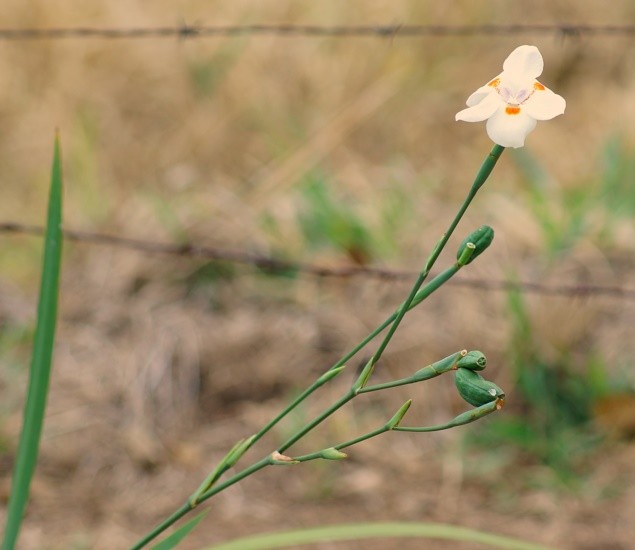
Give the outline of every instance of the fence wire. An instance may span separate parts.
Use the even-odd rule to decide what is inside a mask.
[[[284,24],[222,25],[188,25],[153,27],[107,28],[79,27],[55,28],[0,28],[0,40],[30,40],[78,38],[123,39],[171,38],[189,39],[212,37],[252,36],[275,35],[285,37],[328,37],[343,38],[366,37],[391,38],[424,37],[454,37],[532,34],[549,34],[566,37],[589,36],[635,36],[635,25],[612,25],[570,24],[562,24],[454,25],[386,24],[380,25],[318,25]]]
[[[145,253],[200,258],[212,261],[221,261],[252,266],[271,273],[285,273],[294,272],[324,278],[342,278],[363,277],[389,281],[414,279],[417,275],[416,271],[362,266],[322,266],[310,263],[288,261],[270,256],[244,251],[191,243],[179,244],[151,241],[92,232],[87,232],[65,229],[63,233],[65,239],[84,243],[111,246]],[[568,285],[550,285],[538,283],[460,277],[450,280],[447,284],[486,291],[520,291],[526,293],[570,297],[580,297],[603,296],[631,301],[635,299],[635,289],[628,289],[623,287],[586,284]],[[0,233],[43,236],[45,231],[43,227],[9,222],[0,223]]]

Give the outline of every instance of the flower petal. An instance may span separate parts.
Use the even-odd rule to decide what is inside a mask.
[[[500,98],[494,89],[491,89],[491,92],[481,100],[478,104],[463,110],[456,114],[455,120],[459,121],[460,120],[468,122],[477,122],[485,120],[492,116],[502,104]]]
[[[549,120],[564,113],[566,106],[566,102],[564,98],[541,85],[537,82],[535,91],[529,99],[523,105],[528,115],[537,120]]]
[[[518,47],[508,56],[503,65],[503,69],[504,73],[509,73],[515,75],[521,75],[530,78],[535,79],[542,73],[544,66],[543,58],[536,46],[523,45]]]
[[[504,147],[509,147],[518,148],[524,146],[525,138],[535,127],[538,122],[526,113],[524,108],[517,108],[501,107],[493,116],[488,119],[486,127],[488,135],[495,143]]]
[[[494,91],[500,82],[502,73],[487,84],[477,89],[474,93],[470,95],[466,102],[469,107],[475,106],[491,92]]]

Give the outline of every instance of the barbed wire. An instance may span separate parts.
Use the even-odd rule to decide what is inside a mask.
[[[322,266],[309,263],[289,261],[257,253],[189,243],[180,244],[150,241],[92,232],[87,232],[65,229],[63,233],[65,239],[84,243],[111,246],[147,253],[202,258],[209,260],[249,265],[273,273],[297,272],[323,278],[349,278],[358,276],[386,280],[409,280],[417,276],[416,271],[362,266]],[[603,296],[628,300],[635,300],[635,290],[614,286],[582,284],[574,285],[550,285],[538,283],[460,277],[450,280],[448,284],[486,291],[521,291],[527,293],[573,297]],[[43,227],[3,221],[0,225],[0,233],[43,236],[45,231]]]
[[[635,25],[602,25],[557,23],[555,24],[515,24],[447,25],[395,24],[371,25],[318,25],[284,24],[220,25],[186,25],[155,27],[105,28],[83,27],[51,28],[10,28],[0,29],[0,40],[28,40],[85,38],[119,39],[167,38],[193,39],[191,38],[272,35],[291,37],[374,37],[384,38],[429,36],[440,37],[460,37],[485,35],[550,34],[565,36],[635,36]]]

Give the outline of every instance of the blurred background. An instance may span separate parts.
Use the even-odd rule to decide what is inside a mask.
[[[178,245],[194,244],[324,266],[417,271],[459,206],[491,144],[482,125],[453,122],[469,94],[500,72],[504,58],[519,44],[538,45],[546,62],[541,81],[568,100],[566,115],[539,125],[522,150],[506,151],[436,267],[449,266],[462,237],[486,222],[497,232],[493,246],[460,274],[464,284],[447,285],[408,316],[376,374],[378,382],[404,376],[459,349],[479,349],[488,356],[487,376],[508,392],[505,410],[471,426],[435,434],[390,434],[351,449],[349,461],[263,471],[211,501],[209,516],[182,548],[195,548],[241,535],[348,521],[439,521],[501,533],[564,548],[629,548],[635,534],[635,403],[634,388],[635,255],[635,36],[556,32],[436,36],[340,37],[245,34],[229,37],[64,38],[0,40],[0,223],[43,224],[54,131],[60,131],[65,162],[65,228]],[[21,539],[23,548],[125,548],[181,504],[237,439],[255,432],[288,401],[383,320],[408,293],[410,278],[318,277],[293,269],[278,270],[184,255],[165,255],[119,246],[71,241],[65,247],[58,341],[40,462]],[[115,28],[274,24],[350,25],[635,24],[635,4],[628,0],[531,2],[382,0],[146,2],[57,0],[1,3],[2,28]],[[0,520],[4,514],[19,431],[33,332],[42,239],[5,229],[0,232]],[[408,397],[415,400],[406,424],[440,424],[466,408],[449,377],[355,400],[296,448],[304,453],[354,437],[384,422]],[[273,431],[246,459],[259,457],[344,391],[363,352],[347,372]],[[548,294],[523,285],[501,290],[500,282],[547,284]],[[353,542],[323,548],[357,548]]]

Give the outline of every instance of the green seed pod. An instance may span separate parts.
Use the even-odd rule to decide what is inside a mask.
[[[495,384],[486,380],[480,375],[472,370],[465,368],[458,368],[455,375],[455,383],[460,395],[464,400],[472,405],[477,407],[493,401],[499,398],[504,398],[505,395],[502,389]]]
[[[489,247],[493,240],[494,236],[494,230],[489,226],[483,225],[465,238],[459,247],[457,253],[457,260],[459,260],[468,247],[468,243],[473,243],[475,249],[471,254],[466,262],[461,265],[466,265],[470,263],[487,248]]]
[[[486,367],[487,361],[485,356],[482,352],[475,350],[469,352],[457,362],[457,367],[469,369],[475,371],[480,371]]]

